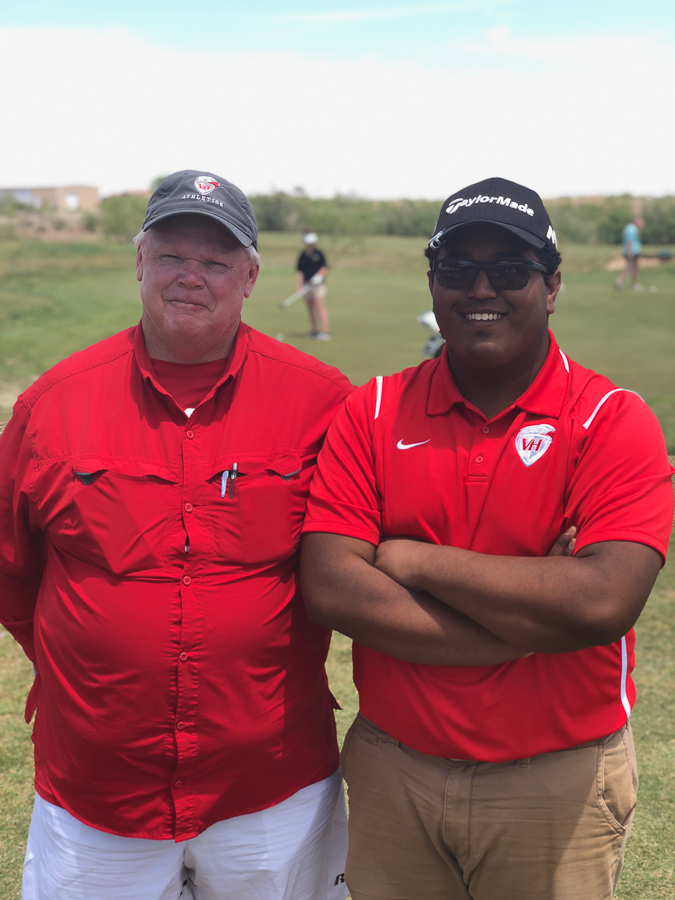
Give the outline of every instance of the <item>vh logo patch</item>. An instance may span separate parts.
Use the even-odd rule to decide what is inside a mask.
[[[552,433],[556,431],[553,426],[546,424],[536,424],[521,429],[516,436],[515,441],[516,449],[524,465],[528,467],[532,465],[545,454],[552,442]]]
[[[219,187],[219,183],[212,177],[207,175],[201,175],[195,179],[194,184],[196,189],[203,195],[207,195]]]

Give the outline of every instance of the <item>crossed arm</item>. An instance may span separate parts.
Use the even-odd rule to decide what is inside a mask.
[[[533,652],[565,652],[613,642],[625,634],[637,620],[663,562],[659,553],[646,545],[629,542],[606,542],[584,547],[574,559],[566,551],[573,534],[562,535],[547,558],[502,557],[397,538],[384,541],[377,548],[364,541],[327,533],[306,534],[302,544],[301,577],[304,597],[312,622],[333,628],[374,649],[411,662],[450,665],[479,665],[505,662]]]

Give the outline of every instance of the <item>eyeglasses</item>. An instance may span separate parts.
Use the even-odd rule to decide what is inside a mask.
[[[479,271],[485,271],[492,287],[499,290],[520,290],[527,285],[532,270],[547,272],[547,268],[540,263],[525,259],[488,262],[476,262],[467,260],[443,259],[432,260],[431,268],[439,285],[444,288],[457,289],[470,287],[475,281]]]

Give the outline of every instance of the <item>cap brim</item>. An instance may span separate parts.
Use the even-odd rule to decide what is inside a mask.
[[[541,249],[546,246],[546,242],[530,232],[517,226],[501,222],[486,218],[477,218],[469,221],[450,226],[443,230],[440,235],[434,235],[434,239],[442,243],[450,234],[477,224],[488,224],[508,231],[519,237],[531,246],[537,249]]]
[[[179,215],[200,215],[210,218],[215,221],[232,234],[244,247],[255,246],[255,242],[250,236],[246,234],[234,224],[224,219],[222,215],[213,213],[208,207],[204,209],[187,209],[182,207],[178,209],[165,212],[144,223],[142,230],[144,232],[161,221]]]

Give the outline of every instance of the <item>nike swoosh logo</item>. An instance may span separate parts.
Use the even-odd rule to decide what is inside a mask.
[[[408,444],[404,444],[402,440],[399,440],[396,446],[398,449],[403,450],[409,449],[413,447],[420,446],[429,442],[430,439],[420,442]]]

